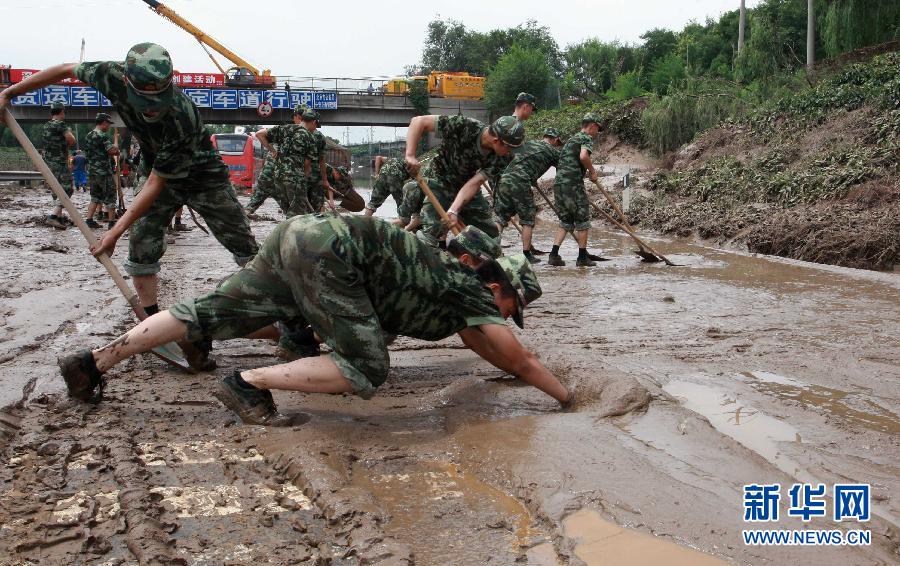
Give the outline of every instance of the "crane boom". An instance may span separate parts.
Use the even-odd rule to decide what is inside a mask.
[[[154,12],[181,28],[196,38],[202,44],[208,46],[229,60],[237,67],[247,69],[249,72],[258,77],[270,77],[271,71],[267,69],[261,73],[258,69],[242,58],[211,37],[169,8],[157,0],[143,0]]]

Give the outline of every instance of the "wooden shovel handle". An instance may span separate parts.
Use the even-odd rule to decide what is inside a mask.
[[[448,224],[455,235],[459,234],[460,230],[454,226],[452,221],[447,213],[434,194],[431,190],[427,183],[421,175],[417,173],[415,178],[419,186],[439,215],[444,222]]]
[[[2,116],[5,122],[43,177],[45,181],[64,207],[77,227],[91,246],[97,242],[97,237],[87,225],[80,213],[68,197],[63,188],[42,157],[9,111],[4,110]],[[128,284],[108,255],[103,254],[95,257],[105,268],[140,320],[148,317],[141,306],[137,296]]]
[[[630,225],[616,202],[602,186],[598,179],[594,183],[600,192],[604,195],[606,199],[621,218],[623,222],[619,222],[613,218],[592,201],[588,199],[593,208],[600,213],[610,221],[626,232],[638,245],[642,251],[649,252],[661,259],[668,265],[672,266],[676,265],[667,258],[644,242],[634,233],[634,229]]]

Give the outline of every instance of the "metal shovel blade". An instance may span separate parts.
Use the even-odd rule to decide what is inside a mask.
[[[182,351],[175,342],[170,342],[156,347],[152,349],[153,354],[170,364],[178,368],[191,373],[198,373],[192,368],[191,368]]]

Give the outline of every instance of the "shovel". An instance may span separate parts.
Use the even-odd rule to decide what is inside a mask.
[[[7,111],[2,111],[5,122],[38,169],[53,192],[65,208],[75,224],[90,244],[97,242],[97,237],[87,225],[78,210],[67,196],[64,190],[11,113]],[[137,296],[132,290],[108,255],[103,254],[96,258],[106,269],[140,321],[148,316],[141,305]],[[190,366],[180,348],[174,343],[169,343],[155,348],[151,351],[158,357],[174,366],[192,373],[197,373]]]
[[[636,252],[645,262],[657,262],[662,261],[671,266],[676,266],[671,261],[638,238],[635,234],[633,229],[628,223],[626,217],[612,197],[602,186],[598,179],[593,182],[622,220],[621,224],[604,211],[595,203],[589,200],[594,209],[601,213],[605,217],[631,236],[634,241],[638,244],[639,248]]]
[[[126,211],[124,193],[121,185],[120,172],[121,174],[120,163],[120,155],[114,155],[114,161],[115,165],[114,176],[115,185],[118,197],[117,218],[122,216]],[[114,128],[114,145],[119,148],[119,135],[118,128]]]
[[[419,186],[441,218],[448,226],[452,226],[451,229],[455,236],[459,234],[461,230],[453,225],[452,221],[447,213],[427,184],[421,174],[417,173],[415,179]]]

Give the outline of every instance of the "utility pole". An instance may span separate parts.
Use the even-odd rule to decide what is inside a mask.
[[[807,67],[808,71],[812,71],[815,60],[814,48],[815,40],[815,27],[814,4],[814,0],[808,0],[807,37]]]
[[[737,49],[738,55],[743,51],[745,40],[745,23],[746,17],[745,0],[740,0],[739,21],[738,40]]]

